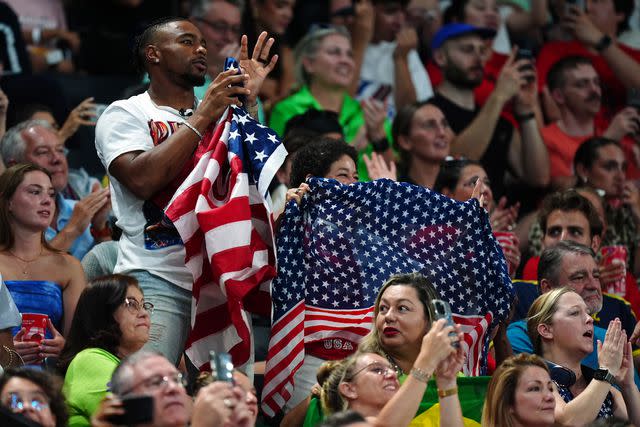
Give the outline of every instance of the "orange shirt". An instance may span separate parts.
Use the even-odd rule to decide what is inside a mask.
[[[550,173],[552,178],[557,177],[574,175],[573,170],[573,161],[575,153],[582,142],[591,136],[574,137],[567,134],[558,127],[557,123],[553,123],[541,129],[541,135],[548,151],[550,164]]]

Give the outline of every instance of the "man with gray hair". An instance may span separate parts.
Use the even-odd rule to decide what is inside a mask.
[[[70,253],[80,260],[96,242],[110,239],[110,232],[107,221],[110,210],[110,198],[108,189],[99,189],[78,201],[65,198],[60,193],[68,184],[68,166],[64,144],[48,122],[41,120],[27,120],[14,126],[7,131],[0,143],[0,154],[8,167],[18,163],[33,163],[47,170],[51,175],[52,184],[56,192],[56,210],[51,224],[44,235],[52,246],[60,250]]]
[[[108,397],[94,415],[92,425],[112,425],[107,421],[108,414],[117,415],[124,413],[118,401],[129,396],[147,395],[153,398],[153,411],[152,422],[143,424],[147,427],[210,427],[223,425],[252,426],[253,420],[247,406],[245,394],[241,387],[228,382],[216,381],[202,388],[194,401],[188,396],[185,388],[186,382],[182,375],[171,362],[160,353],[155,351],[143,350],[124,358],[112,375],[110,386],[114,397]]]
[[[548,248],[542,253],[538,270],[538,277],[540,285],[540,292],[545,293],[560,287],[569,287],[583,298],[590,315],[594,317],[594,351],[582,360],[582,364],[598,370],[597,347],[597,340],[604,342],[606,328],[611,320],[618,318],[625,324],[625,319],[633,316],[627,306],[628,313],[624,312],[620,305],[613,303],[603,303],[603,295],[600,287],[599,274],[599,269],[594,257],[594,252],[590,247],[568,240],[564,240]],[[534,353],[530,338],[527,333],[526,318],[510,324],[507,330],[507,336],[515,353],[527,352]],[[640,385],[640,380],[636,374],[636,384]],[[627,333],[630,335],[635,323]]]
[[[227,57],[238,57],[240,52],[239,42],[242,35],[242,26],[241,19],[245,3],[241,0],[197,0],[192,3],[190,15],[190,20],[198,27],[207,43],[207,71],[204,85],[193,88],[196,98],[202,99],[207,88],[212,81],[224,68],[224,62]]]

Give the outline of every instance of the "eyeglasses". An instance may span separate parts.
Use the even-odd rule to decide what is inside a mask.
[[[218,21],[212,21],[202,18],[197,18],[197,21],[202,22],[214,31],[220,33],[225,33],[230,32],[236,36],[240,36],[243,28],[239,25],[230,25],[224,22]]]
[[[396,372],[394,368],[390,366],[381,364],[381,363],[374,362],[362,368],[351,375],[351,381],[359,374],[364,371],[370,372],[380,376],[384,376],[391,373],[391,374],[396,375]]]
[[[126,297],[123,304],[128,309],[131,314],[137,314],[143,308],[147,313],[152,314],[154,310],[154,305],[149,302],[144,302],[140,303],[134,298]]]
[[[13,411],[23,411],[27,406],[32,408],[34,410],[39,412],[49,407],[49,401],[43,393],[37,392],[24,397],[20,393],[12,392],[2,400],[2,405],[9,408]]]
[[[185,388],[187,384],[187,380],[183,376],[181,373],[177,372],[166,376],[156,375],[142,381],[134,386],[130,388],[125,392],[121,392],[121,396],[125,396],[130,393],[134,390],[141,385],[149,391],[163,389],[171,383],[176,385],[182,388]]]

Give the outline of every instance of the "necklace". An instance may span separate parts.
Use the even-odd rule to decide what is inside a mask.
[[[398,374],[404,374],[404,371],[397,365],[395,361],[390,355],[385,352],[384,353],[384,354],[386,358]]]
[[[28,273],[27,269],[29,265],[30,264],[39,259],[43,252],[43,248],[41,247],[39,254],[34,258],[30,260],[25,259],[17,255],[11,250],[9,250],[9,253],[15,258],[19,260],[24,263],[24,267],[22,268],[22,272],[25,277]]]

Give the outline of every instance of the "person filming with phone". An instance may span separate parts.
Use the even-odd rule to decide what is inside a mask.
[[[233,382],[215,381],[200,389],[193,401],[186,391],[186,380],[173,364],[158,352],[143,350],[124,359],[116,369],[111,379],[111,392],[104,399],[91,421],[93,427],[113,427],[118,425],[154,427],[214,427],[223,426],[252,427],[255,423],[255,418],[248,406],[245,389]]]

